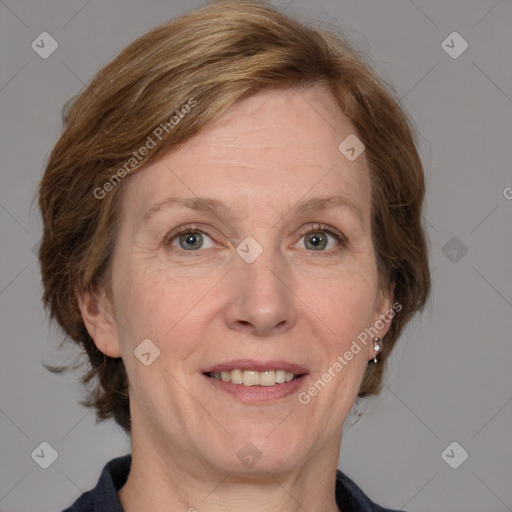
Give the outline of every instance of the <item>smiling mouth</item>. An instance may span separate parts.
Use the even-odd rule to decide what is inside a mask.
[[[273,386],[277,384],[284,384],[297,379],[305,374],[296,374],[282,369],[261,371],[235,369],[230,371],[212,372],[204,372],[208,377],[225,382],[246,386],[259,386],[264,387]]]

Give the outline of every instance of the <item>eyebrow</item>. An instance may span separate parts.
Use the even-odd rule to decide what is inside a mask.
[[[185,198],[175,197],[169,197],[152,206],[143,216],[143,222],[145,223],[157,212],[174,205],[181,206],[191,209],[201,211],[205,211],[213,213],[220,212],[220,211],[227,212],[229,209],[226,204],[221,201],[204,197]]]
[[[175,205],[185,207],[193,210],[209,212],[214,214],[223,213],[229,213],[230,209],[225,203],[219,200],[199,196],[191,198],[170,197],[163,200],[151,207],[143,216],[143,223],[146,223],[155,213],[159,211]],[[363,215],[361,210],[353,201],[346,197],[334,195],[328,196],[321,196],[308,199],[304,198],[297,202],[285,216],[289,213],[302,214],[314,213],[336,208],[345,208],[351,211],[363,222]]]
[[[362,223],[364,221],[362,210],[350,199],[346,197],[337,195],[332,195],[328,196],[322,196],[309,199],[302,199],[290,210],[297,214],[308,213],[314,213],[335,208],[345,208],[351,211],[359,218]]]

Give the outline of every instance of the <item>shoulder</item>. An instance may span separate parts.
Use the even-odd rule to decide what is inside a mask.
[[[356,483],[345,474],[338,469],[336,473],[336,501],[339,508],[345,512],[406,512],[394,509],[384,508],[373,502],[359,487]]]
[[[127,479],[131,466],[131,453],[123,456],[112,459],[104,466],[96,486],[92,489],[82,494],[70,507],[66,508],[63,512],[123,512],[118,495],[118,490],[123,486]]]

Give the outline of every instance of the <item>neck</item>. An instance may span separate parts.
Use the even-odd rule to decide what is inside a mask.
[[[119,491],[119,497],[124,512],[161,512],[172,510],[195,512],[245,511],[294,512],[298,510],[338,512],[335,497],[335,478],[341,437],[335,442],[324,446],[323,452],[305,462],[301,467],[286,471],[265,471],[242,473],[224,471],[206,466],[203,461],[194,461],[190,455],[174,450],[162,449],[163,443],[142,442],[132,431],[132,464],[128,480]]]

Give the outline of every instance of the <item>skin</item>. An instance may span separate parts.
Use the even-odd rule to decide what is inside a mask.
[[[350,346],[360,332],[371,326],[392,306],[390,291],[380,291],[371,232],[369,175],[364,153],[351,163],[337,148],[341,141],[356,131],[325,88],[319,85],[296,91],[291,89],[260,92],[236,105],[182,147],[125,181],[119,236],[114,254],[112,279],[113,305],[103,293],[80,296],[80,305],[85,323],[98,348],[110,357],[122,357],[128,373],[132,421],[132,468],[127,482],[118,493],[125,512],[177,510],[220,511],[292,511],[303,507],[309,511],[337,511],[334,489],[343,425],[356,397],[368,362],[374,355],[373,343],[366,344],[307,405],[299,403],[296,393],[273,402],[248,404],[215,388],[201,373],[206,367],[235,359],[284,360],[304,365],[310,372],[299,391],[306,391]],[[155,213],[147,224],[141,220],[148,209],[169,196],[213,198],[227,203],[231,212],[214,214],[171,205]],[[348,198],[361,213],[343,206],[296,215],[291,209],[300,200],[332,194]],[[179,234],[167,246],[164,239],[178,227],[198,223],[204,246],[191,251],[181,248]],[[132,353],[148,337],[160,350],[160,357],[146,367]],[[263,253],[249,265],[235,249],[249,235],[261,245]],[[246,443],[252,443],[262,453],[258,463],[248,468],[236,455]],[[329,239],[326,248],[311,248],[309,230]],[[342,243],[313,225],[320,222],[349,239]],[[378,335],[383,338],[389,327],[388,321]]]

